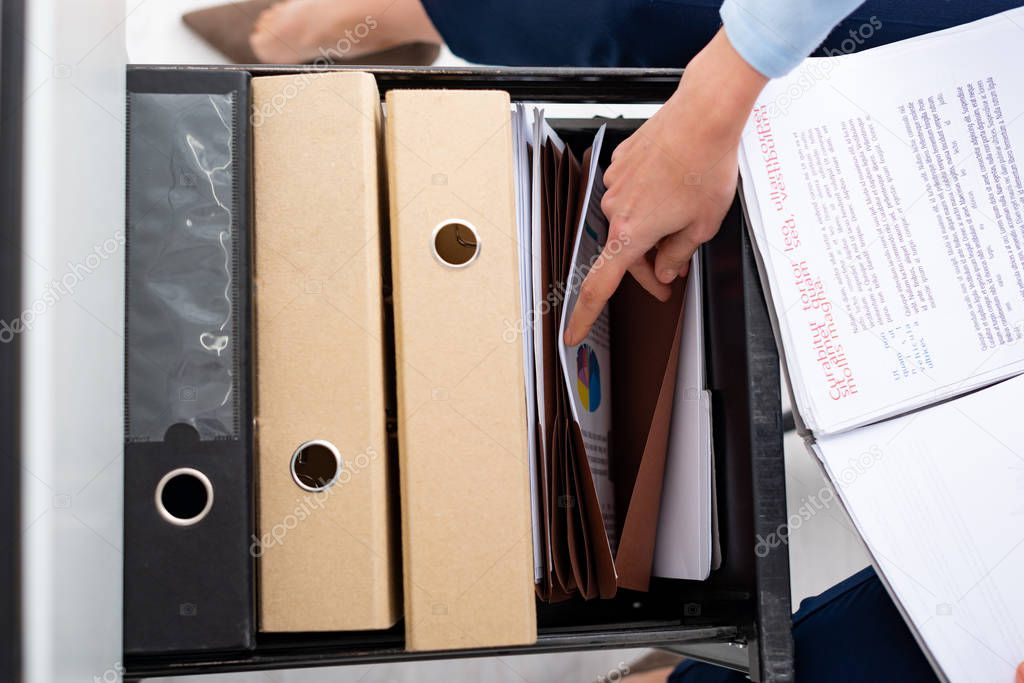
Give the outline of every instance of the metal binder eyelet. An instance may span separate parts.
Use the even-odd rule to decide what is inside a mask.
[[[443,265],[453,268],[463,268],[469,266],[479,255],[481,247],[477,230],[472,224],[465,220],[452,218],[439,223],[432,231],[431,246],[434,255]]]
[[[290,464],[291,475],[295,483],[304,490],[311,492],[321,492],[333,485],[337,480],[343,468],[343,461],[337,448],[329,442],[324,440],[312,440],[303,443],[293,453]]]
[[[193,468],[177,468],[165,474],[157,484],[154,500],[158,512],[165,521],[178,526],[191,526],[202,520],[209,512],[213,505],[214,493],[212,484],[205,474]]]

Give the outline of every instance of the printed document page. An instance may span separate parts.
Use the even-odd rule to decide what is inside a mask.
[[[693,580],[707,580],[714,563],[714,480],[711,429],[711,400],[704,373],[705,349],[703,342],[702,287],[701,261],[699,251],[692,259],[686,285],[682,334],[671,423],[653,565],[653,576]]]
[[[613,552],[616,547],[614,493],[609,461],[611,420],[610,369],[610,334],[607,306],[582,342],[574,346],[567,346],[560,340],[559,353],[568,392],[572,399],[573,417],[580,427],[599,502]],[[605,129],[602,125],[592,146],[582,213],[573,251],[572,264],[558,335],[563,340],[569,316],[575,306],[583,280],[592,267],[598,267],[600,255],[608,236],[608,222],[599,206],[604,193],[603,175],[599,165],[599,160]]]
[[[741,140],[741,163],[744,196],[775,312],[800,414],[809,429],[819,435],[837,432],[944,399],[1024,371],[1024,187],[1020,165],[1024,152],[1024,71],[1020,70],[1024,10],[1013,10],[980,22],[911,41],[843,57],[808,60],[790,76],[770,83],[760,98]]]
[[[533,298],[532,216],[531,203],[530,159],[534,149],[528,111],[522,103],[516,103],[512,111],[512,132],[515,167],[516,204],[521,316],[518,321],[507,321],[503,336],[511,341],[521,335],[524,355],[524,366],[527,406],[527,422],[529,438],[529,457],[532,529],[535,575],[535,581],[540,581],[543,575],[543,554],[541,524],[538,439],[532,438],[538,429],[537,384],[534,362],[534,343],[532,310]]]
[[[903,613],[911,621],[926,652],[952,683],[987,683],[1014,680],[1014,670],[1024,657],[1024,436],[1024,422],[1020,418],[1020,407],[1024,401],[1024,377],[1017,377],[966,396],[881,423],[818,439],[815,449]]]

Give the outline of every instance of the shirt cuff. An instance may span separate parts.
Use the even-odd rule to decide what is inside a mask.
[[[787,43],[784,37],[779,35],[775,29],[761,20],[754,11],[742,6],[738,0],[725,0],[719,12],[728,38],[733,47],[748,64],[768,78],[777,78],[783,76],[800,64],[807,55],[796,46]]]

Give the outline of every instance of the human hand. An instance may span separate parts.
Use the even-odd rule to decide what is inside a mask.
[[[1016,672],[1015,683],[1024,683],[1024,661],[1018,667]]]
[[[723,30],[688,64],[678,89],[662,108],[616,149],[604,177],[607,189],[601,206],[609,222],[609,236],[603,252],[586,277],[564,337],[569,346],[581,342],[628,270],[648,292],[662,300],[669,298],[669,285],[677,276],[686,274],[693,251],[716,233],[733,200],[737,181],[737,146],[754,101],[768,79],[748,65],[730,44]]]

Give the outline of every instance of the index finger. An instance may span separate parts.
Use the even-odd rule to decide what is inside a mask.
[[[575,345],[584,339],[616,290],[628,269],[636,259],[644,255],[639,245],[628,244],[620,240],[609,240],[604,247],[598,259],[590,270],[581,286],[577,300],[566,329],[564,340],[567,345]]]

